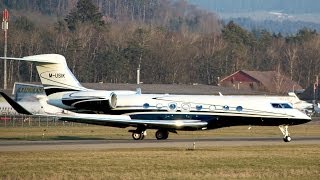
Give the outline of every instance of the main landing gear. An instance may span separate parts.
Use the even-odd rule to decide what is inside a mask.
[[[290,142],[291,140],[290,133],[289,135],[288,129],[288,125],[282,126],[284,125],[280,125],[279,128],[283,134],[284,136],[283,140],[285,141],[283,142]]]
[[[143,140],[146,135],[147,135],[146,130],[142,130],[138,129],[136,130],[129,130],[129,132],[132,132],[132,138],[135,140]]]
[[[157,140],[164,140],[168,138],[169,132],[166,130],[158,129],[160,130],[156,131],[155,136]]]
[[[143,140],[144,138],[147,134],[145,129],[138,129],[134,130],[129,130],[129,132],[132,132],[132,138],[135,140]],[[155,136],[157,140],[163,140],[167,139],[169,135],[169,131],[164,129],[160,129],[156,131]]]

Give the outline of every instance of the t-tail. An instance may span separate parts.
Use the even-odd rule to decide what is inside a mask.
[[[48,96],[52,95],[56,93],[70,91],[83,91],[88,90],[82,86],[72,73],[66,64],[66,60],[64,56],[57,54],[42,54],[40,55],[27,56],[22,58],[6,58],[2,57],[2,59],[22,60],[24,61],[35,62],[37,70],[45,91],[46,95]]]
[[[96,90],[88,89],[82,86],[72,73],[68,67],[64,56],[56,54],[43,54],[41,55],[28,56],[21,58],[3,58],[1,59],[21,60],[25,61],[34,62],[45,92],[48,98],[47,102],[51,105],[64,109],[85,112],[109,112],[110,109],[114,109],[117,104],[117,95],[112,91]]]

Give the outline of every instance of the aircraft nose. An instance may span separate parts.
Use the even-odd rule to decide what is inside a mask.
[[[311,117],[306,114],[306,113],[296,110],[295,117],[296,119],[294,124],[302,124],[310,122],[312,120]]]
[[[308,119],[306,118],[298,118],[300,119],[296,119],[293,121],[293,125],[294,125],[304,124],[309,122],[313,119],[309,118]]]

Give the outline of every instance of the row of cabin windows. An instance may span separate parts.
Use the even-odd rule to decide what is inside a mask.
[[[176,110],[177,108],[177,104],[175,103],[170,103],[168,107],[169,107],[170,110]],[[201,105],[196,105],[196,110],[200,111],[201,110],[203,109],[203,106]],[[241,111],[243,111],[243,107],[242,106],[238,106],[237,105],[236,110],[240,112]],[[150,107],[149,103],[145,103],[144,105],[143,103],[143,108],[147,109],[148,108]],[[184,110],[188,110],[190,108],[189,105],[184,105],[186,106],[182,106],[183,111]],[[223,110],[227,111],[228,109],[229,111],[229,106],[225,105],[224,107],[223,105]],[[217,108],[213,105],[209,107],[210,110],[214,110]],[[162,106],[161,104],[157,104],[156,106],[159,110],[160,108],[161,110]]]
[[[290,104],[286,103],[271,103],[272,107],[275,108],[291,109],[293,108]],[[172,104],[169,104],[169,109],[171,110],[175,110],[177,107],[178,106],[174,103],[170,103]],[[236,109],[237,111],[241,111],[243,110],[242,106],[237,106]],[[202,109],[202,105],[198,105],[197,104],[196,109],[200,111]],[[151,106],[147,103],[146,103],[142,106],[145,108],[149,108]],[[223,106],[223,110],[229,110],[229,106],[225,106],[227,105]]]

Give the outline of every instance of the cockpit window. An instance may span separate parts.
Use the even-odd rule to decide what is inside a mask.
[[[283,103],[280,105],[284,108],[290,108],[291,110],[292,106],[286,103]]]
[[[275,108],[282,108],[291,109],[292,107],[292,106],[286,103],[280,103],[282,104],[278,103],[271,103],[272,107]]]
[[[271,103],[272,107],[275,108],[282,108],[282,106],[280,104],[276,103]]]

